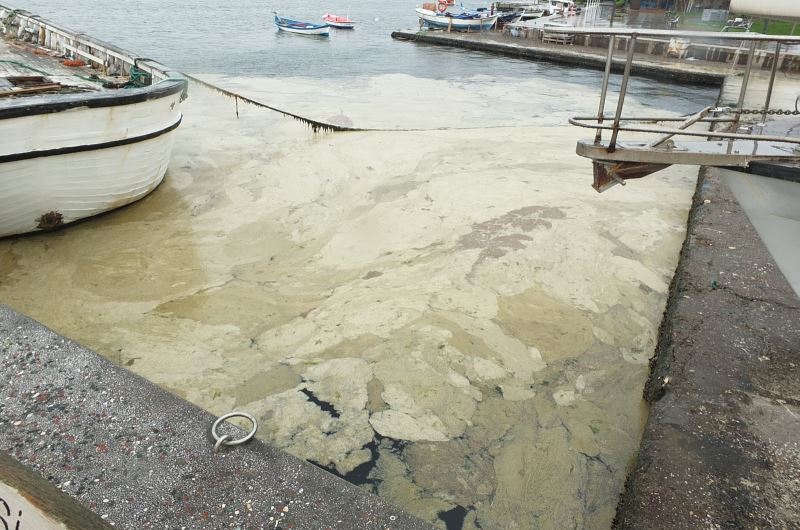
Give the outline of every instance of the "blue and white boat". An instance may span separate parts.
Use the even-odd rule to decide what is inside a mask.
[[[330,26],[327,24],[317,24],[293,20],[281,17],[275,11],[275,23],[279,30],[300,34],[311,35],[328,36]]]
[[[462,10],[457,12],[453,12],[454,6],[448,6],[444,13],[422,8],[416,8],[415,10],[423,23],[429,27],[456,30],[457,31],[479,31],[491,29],[496,23],[498,16],[489,14],[485,12]]]

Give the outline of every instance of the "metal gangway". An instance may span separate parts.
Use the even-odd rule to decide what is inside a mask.
[[[595,130],[594,140],[578,141],[576,153],[593,160],[594,178],[593,188],[601,192],[617,184],[625,184],[626,180],[640,178],[675,164],[748,168],[753,162],[800,162],[800,137],[781,134],[765,134],[770,130],[764,126],[768,115],[786,112],[770,108],[782,46],[800,43],[800,36],[778,36],[753,33],[727,33],[621,28],[573,28],[551,27],[546,32],[604,36],[610,38],[597,116],[575,116],[568,121],[574,125]],[[683,117],[623,116],[623,109],[631,75],[637,41],[641,36],[668,39],[713,39],[747,45],[748,54],[736,108],[704,108],[692,115]],[[775,43],[768,88],[763,106],[756,110],[743,108],[756,52],[758,43]],[[605,114],[606,102],[615,49],[620,39],[627,39],[627,52],[616,109],[613,115]],[[643,133],[656,135],[651,141],[624,141],[620,133]],[[760,118],[759,126],[741,127],[744,114],[754,114]],[[708,123],[706,130],[690,129],[694,124]],[[673,127],[648,125],[673,122]],[[604,131],[610,131],[610,137],[604,138]]]

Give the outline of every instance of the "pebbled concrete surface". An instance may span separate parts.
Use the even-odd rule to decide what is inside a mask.
[[[210,427],[216,418],[7,307],[0,304],[0,433],[0,449],[100,516],[103,521],[116,528],[269,529],[427,529],[431,527],[333,475],[257,440],[213,454]],[[237,428],[226,423],[224,432],[239,436]]]
[[[629,477],[615,523],[617,528],[715,529],[720,528],[800,528],[800,326],[800,304],[735,199],[710,169],[699,181],[687,237],[660,333],[660,342],[652,364],[653,371],[644,396],[653,403],[636,466]]]

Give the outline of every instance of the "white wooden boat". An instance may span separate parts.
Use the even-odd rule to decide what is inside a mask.
[[[449,6],[445,12],[439,12],[422,8],[416,8],[415,10],[422,23],[430,27],[460,31],[479,31],[492,29],[497,20],[498,16],[489,14],[484,12],[476,12],[472,13],[468,12],[453,12]]]
[[[509,23],[522,22],[544,16],[548,16],[555,12],[555,8],[548,0],[544,1],[540,0],[520,1],[495,2],[492,6],[492,13],[499,16],[498,21],[508,24]]]
[[[181,121],[180,103],[185,96],[187,80],[165,70],[158,74],[156,66],[139,63],[140,69],[134,68],[145,85],[138,88],[102,88],[99,83],[70,83],[70,76],[81,79],[56,61],[52,61],[53,76],[31,75],[30,67],[15,71],[8,69],[9,61],[4,61],[5,68],[0,73],[0,237],[57,228],[72,222],[118,208],[142,198],[158,186],[165,174],[170,159],[175,131]],[[13,14],[21,35],[31,28],[45,41],[57,47],[64,45],[70,47],[73,54],[89,62],[105,51],[124,57],[121,50],[106,49],[99,41],[91,41],[91,53],[84,51],[80,44],[84,37],[22,13]],[[35,62],[39,68],[49,68],[40,55],[29,54],[0,41],[0,55],[15,57],[15,63]],[[118,58],[121,70],[126,70],[124,61]],[[81,71],[84,80],[92,71]],[[136,61],[131,57],[128,72]]]

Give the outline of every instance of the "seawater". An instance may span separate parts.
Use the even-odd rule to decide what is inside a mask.
[[[244,0],[237,2],[219,2],[207,0],[180,0],[169,2],[154,0],[72,0],[67,3],[55,3],[45,0],[15,0],[11,6],[27,9],[75,30],[84,32],[191,74],[210,74],[285,78],[292,77],[323,79],[338,78],[367,78],[384,74],[406,74],[420,78],[470,81],[474,77],[487,75],[504,80],[540,78],[539,93],[548,93],[547,80],[567,80],[592,96],[602,76],[601,72],[467,51],[392,41],[391,31],[417,27],[416,2],[394,0],[361,2],[312,0],[307,2]],[[648,105],[683,113],[692,111],[714,97],[715,91],[641,79],[633,79],[630,91]],[[355,30],[332,30],[330,38],[300,37],[276,30],[273,21],[273,10],[288,18],[318,22],[324,13],[347,14],[358,23]],[[530,108],[536,106],[535,94],[531,94]],[[619,76],[614,76],[611,86],[617,86]],[[431,96],[446,98],[445,93]],[[466,2],[465,7],[479,7]]]
[[[193,84],[165,183],[142,202],[56,233],[0,241],[0,300],[214,413],[243,409],[262,419],[261,438],[327,468],[440,527],[450,529],[608,528],[646,416],[641,390],[684,232],[697,170],[676,167],[598,196],[591,188],[591,165],[574,154],[575,141],[588,133],[566,125],[568,115],[596,112],[599,72],[391,41],[390,30],[416,25],[412,2],[238,3],[75,0],[62,6],[32,0],[17,6],[265,102],[320,119],[346,121],[365,127],[416,130],[314,135],[302,125],[265,110],[240,104]],[[630,111],[682,114],[714,102],[716,91],[635,79],[629,97]],[[326,40],[278,33],[271,22],[274,9],[291,18],[316,20],[325,12],[348,14],[360,23],[354,32],[335,32]]]

